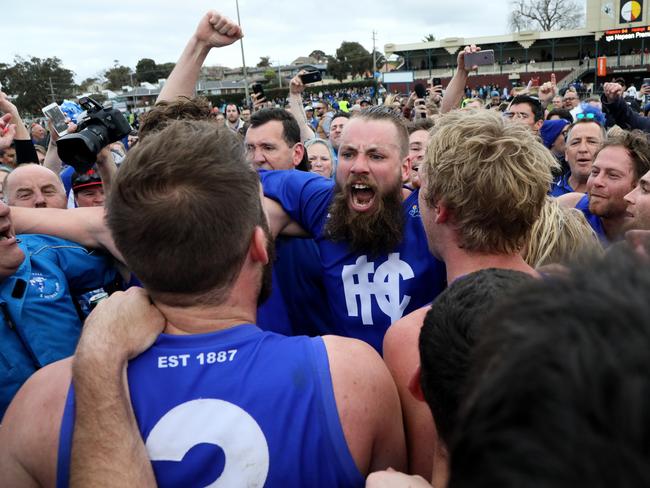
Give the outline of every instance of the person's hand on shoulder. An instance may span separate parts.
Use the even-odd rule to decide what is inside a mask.
[[[164,317],[157,308],[153,305],[144,289],[134,287],[124,292],[116,292],[106,299],[101,301],[86,320],[76,353],[74,361],[75,365],[86,358],[97,358],[103,360],[113,360],[120,362],[131,359],[150,347],[164,328],[166,322]]]

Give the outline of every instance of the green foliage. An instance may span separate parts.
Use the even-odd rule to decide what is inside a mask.
[[[144,82],[155,83],[160,79],[165,79],[169,76],[176,63],[170,63],[158,64],[152,59],[148,58],[144,58],[139,60],[136,65],[135,78],[138,82]]]
[[[332,56],[327,56],[327,71],[331,76],[340,81],[344,81],[349,73],[348,65],[340,61],[336,58]]]
[[[435,36],[432,34],[428,34],[424,36],[423,41],[424,42],[432,42],[436,40]]]
[[[344,41],[336,52],[336,58],[338,62],[343,64],[343,71],[344,71],[354,76],[357,75],[362,75],[367,71],[371,71],[372,67],[372,56],[362,45],[357,42],[350,42]]]
[[[270,57],[268,56],[262,56],[256,66],[259,67],[269,67],[270,65]]]
[[[266,69],[263,75],[266,81],[271,83],[276,81],[277,79],[277,73],[272,69]]]
[[[5,64],[0,64],[0,81],[3,86],[3,91],[8,94],[17,97],[14,102],[21,113],[27,115],[39,115],[41,108],[54,101],[72,97],[74,90],[73,72],[61,66],[61,60],[55,57],[42,59],[36,57],[24,58],[17,55],[13,65]]]
[[[78,91],[82,93],[88,92],[92,86],[100,82],[98,78],[89,77],[82,81],[78,87]]]
[[[345,80],[348,75],[357,76],[362,76],[367,72],[371,72],[373,65],[372,54],[365,49],[362,45],[356,42],[350,42],[344,41],[336,52],[336,56],[327,56],[322,60],[326,60],[328,66],[327,70],[328,74],[340,81]],[[381,68],[385,63],[385,57],[380,53],[375,51],[377,62],[377,69]]]
[[[107,81],[107,89],[115,91],[120,91],[122,86],[129,85],[129,87],[132,83],[131,76],[133,73],[131,68],[117,64],[112,68],[109,69],[103,74]]]

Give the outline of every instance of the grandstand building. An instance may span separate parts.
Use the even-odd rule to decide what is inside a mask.
[[[544,32],[536,31],[519,32],[497,36],[469,38],[456,37],[427,42],[408,44],[386,44],[384,48],[386,55],[395,54],[400,56],[403,62],[398,71],[405,75],[401,77],[399,73],[390,74],[384,77],[391,90],[408,91],[409,72],[414,81],[437,77],[442,79],[444,86],[453,75],[458,51],[467,45],[475,44],[483,49],[494,49],[495,61],[494,65],[480,67],[477,73],[469,78],[468,87],[473,88],[483,85],[493,85],[502,87],[524,85],[531,80],[549,81],[550,73],[555,72],[560,89],[575,81],[592,84],[595,90],[604,82],[616,77],[621,77],[639,87],[644,77],[649,77],[648,68],[650,57],[650,0],[587,0],[585,28],[580,29]],[[402,81],[390,85],[391,79]]]

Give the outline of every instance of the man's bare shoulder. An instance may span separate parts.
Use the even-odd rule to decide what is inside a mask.
[[[346,440],[357,466],[362,473],[367,474],[370,469],[375,469],[378,463],[389,463],[385,466],[404,464],[404,444],[400,405],[396,387],[389,372],[380,356],[371,346],[359,340],[335,336],[324,336],[323,340],[327,350],[336,404]],[[381,455],[377,456],[377,445],[384,446]]]
[[[585,195],[584,193],[574,192],[568,193],[557,197],[557,201],[561,206],[570,208],[574,208],[577,204]]]
[[[18,392],[6,412],[0,430],[0,470],[9,486],[39,485],[54,486],[56,477],[56,464],[60,425],[71,376],[71,357],[49,365],[34,373]]]
[[[431,306],[425,306],[414,311],[398,320],[391,325],[385,334],[383,344],[384,358],[387,362],[404,355],[414,355],[414,350],[405,348],[405,345],[415,345],[416,349],[415,354],[417,351],[417,345],[420,332],[425,317]]]

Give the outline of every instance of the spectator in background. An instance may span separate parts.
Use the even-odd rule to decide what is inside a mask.
[[[31,127],[31,139],[34,145],[39,145],[43,147],[47,147],[49,140],[49,135],[45,129],[39,123],[34,123]]]
[[[639,129],[650,133],[650,119],[642,116],[634,111],[626,102],[623,97],[623,87],[618,83],[604,83],[603,92],[601,99],[603,110],[607,115],[608,121],[621,127],[626,130]]]
[[[409,159],[411,166],[410,174],[407,186],[414,190],[420,188],[420,178],[419,171],[426,155],[426,151],[431,137],[431,130],[435,125],[431,119],[418,119],[414,122],[410,123],[407,127],[409,134]]]
[[[244,125],[244,121],[240,117],[240,111],[239,107],[235,104],[226,104],[226,126],[237,133]]]
[[[526,95],[518,95],[511,101],[509,109],[505,114],[516,122],[521,123],[528,127],[533,133],[537,133],[543,123],[544,117],[544,111],[540,102],[537,98]]]
[[[586,186],[587,194],[571,193],[563,196],[558,200],[563,205],[577,208],[582,211],[604,246],[621,239],[630,218],[627,212],[627,203],[625,198],[637,185],[638,180],[650,170],[650,143],[641,131],[625,132],[617,136],[610,136],[598,152],[592,166]]]
[[[563,119],[557,120],[548,120],[544,121],[540,129],[540,134],[543,143],[552,153],[560,165],[559,171],[560,175],[566,173],[569,169],[568,165],[565,159],[566,143],[566,138],[568,131],[569,122]]]
[[[491,92],[490,102],[486,105],[486,108],[496,110],[498,110],[501,104],[501,99],[500,95],[498,91],[495,90]]]
[[[573,116],[571,114],[569,110],[561,108],[554,108],[550,111],[549,111],[546,117],[546,120],[553,120],[564,119],[570,124],[574,122]]]
[[[574,120],[576,120],[576,115],[581,112],[580,103],[580,99],[578,93],[574,90],[568,89],[565,93],[563,98],[564,108],[569,110]]]
[[[16,150],[13,142],[12,145],[0,151],[0,164],[11,169],[15,168],[16,164]]]
[[[570,126],[567,133],[566,142],[565,158],[568,165],[569,171],[555,180],[550,192],[551,196],[558,197],[565,194],[575,192],[583,193],[587,191],[587,181],[591,173],[594,158],[605,140],[605,129],[593,119],[583,118]]]
[[[85,173],[80,174],[76,172],[72,174],[72,191],[74,195],[75,203],[77,207],[83,207],[104,206],[105,198],[104,189],[100,175],[95,170],[91,169]]]
[[[63,209],[67,208],[67,202],[65,189],[59,177],[49,169],[37,164],[25,164],[13,170],[7,177],[5,181],[4,191],[8,205],[32,208],[56,208]]]
[[[335,156],[333,149],[328,141],[321,139],[311,139],[305,143],[305,148],[307,152],[311,172],[319,174],[324,177],[331,178],[335,170],[334,164]]]

